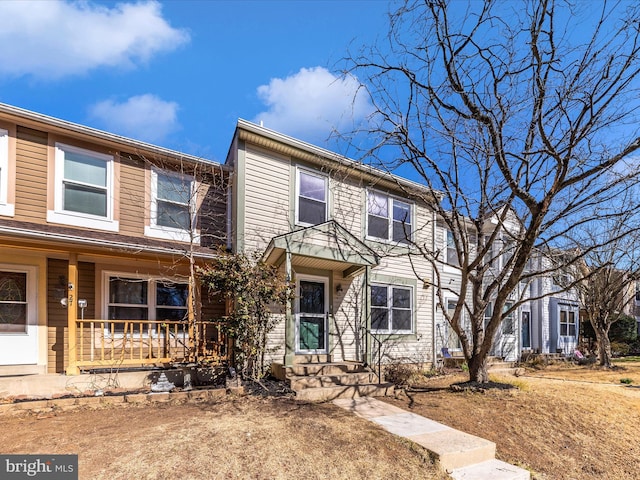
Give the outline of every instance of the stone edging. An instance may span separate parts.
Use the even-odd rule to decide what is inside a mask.
[[[90,396],[27,401],[0,404],[0,415],[10,414],[22,412],[31,412],[38,413],[59,410],[65,411],[88,406],[93,407],[126,404],[161,403],[173,403],[200,402],[223,399],[227,394],[244,394],[243,387],[225,389],[221,388],[209,389],[202,389],[187,391],[156,393],[133,393],[121,395]]]

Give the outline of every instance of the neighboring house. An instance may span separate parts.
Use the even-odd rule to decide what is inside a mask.
[[[190,282],[190,264],[205,261],[215,255],[215,246],[226,243],[225,169],[219,164],[0,103],[0,375],[27,373],[75,373],[89,369],[162,364],[172,359],[190,359],[196,353],[224,356],[224,343],[217,330],[196,325],[196,319],[214,319],[224,314],[224,305],[206,300],[197,303],[197,286]]]
[[[580,317],[580,294],[575,288],[566,288],[573,281],[569,271],[542,275],[533,278],[529,285],[530,295],[534,300],[530,301],[530,328],[523,327],[523,337],[527,333],[530,339],[529,346],[523,345],[523,349],[529,349],[535,352],[549,354],[558,353],[572,356],[579,343]],[[544,271],[549,269],[550,261],[547,255],[539,252],[532,257],[532,267],[537,271]]]
[[[293,365],[297,357],[376,363],[379,352],[382,361],[433,362],[435,354],[433,339],[434,289],[424,288],[421,279],[432,278],[431,266],[422,258],[408,259],[410,241],[432,245],[433,239],[434,213],[420,199],[431,193],[423,186],[350,160],[336,154],[248,122],[239,120],[226,163],[233,171],[231,194],[233,229],[231,237],[233,250],[237,252],[260,252],[268,263],[278,265],[295,284],[296,296],[270,337],[271,359],[276,367]]]

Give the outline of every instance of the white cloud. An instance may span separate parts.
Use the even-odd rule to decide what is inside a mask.
[[[295,74],[283,79],[277,78],[271,79],[268,85],[259,86],[257,92],[259,97],[269,109],[254,117],[255,122],[263,122],[265,127],[309,141],[325,141],[334,128],[339,131],[353,128],[353,124],[361,121],[372,112],[372,107],[366,95],[358,90],[359,82],[353,77],[340,78],[321,67],[308,68],[303,68]]]
[[[162,16],[161,6],[156,0],[136,3],[119,3],[110,8],[85,2],[71,2],[59,0],[44,1],[0,1],[0,45],[0,74],[15,76],[32,75],[37,77],[58,78],[69,75],[81,74],[97,67],[131,67],[140,62],[145,62],[156,53],[172,50],[188,41],[190,36],[184,31],[172,28]]]
[[[178,104],[174,102],[168,102],[150,94],[130,97],[126,102],[118,103],[112,100],[105,100],[97,103],[90,108],[90,115],[100,123],[106,130],[140,140],[156,143],[162,140],[168,135],[179,128],[177,117]]]

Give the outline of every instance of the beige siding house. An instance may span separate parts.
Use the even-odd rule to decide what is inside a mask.
[[[409,258],[411,240],[417,243],[433,245],[434,213],[418,199],[426,193],[424,187],[399,177],[395,177],[314,146],[240,119],[226,162],[232,171],[231,204],[232,231],[230,237],[232,250],[246,253],[259,252],[267,262],[278,265],[295,284],[296,296],[270,338],[273,364],[289,366],[300,356],[370,363],[393,360],[428,363],[434,360],[433,328],[434,296],[432,289],[424,288],[422,279],[434,278],[430,265],[419,257]]]
[[[223,304],[197,303],[197,286],[190,281],[190,262],[199,263],[215,255],[215,246],[226,242],[225,168],[218,164],[0,103],[0,375],[36,373],[71,373],[102,368],[163,364],[170,360],[192,358],[196,347],[192,341],[199,340],[198,348],[213,348],[220,339],[211,329],[194,331],[201,308],[211,316],[224,315]]]

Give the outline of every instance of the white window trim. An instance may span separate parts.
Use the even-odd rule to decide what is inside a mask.
[[[158,276],[142,275],[130,272],[102,271],[102,318],[109,320],[109,310],[110,300],[109,295],[110,277],[117,277],[125,279],[134,279],[148,282],[147,297],[148,304],[144,305],[148,310],[148,318],[146,321],[156,322],[156,312],[157,302],[155,286],[157,282],[170,282],[178,284],[186,284],[188,279],[174,279]],[[155,327],[152,330],[152,336],[163,335],[163,331],[158,331]],[[116,332],[113,338],[121,338],[125,335],[120,332]],[[109,323],[105,328],[105,332],[110,336]],[[148,333],[144,332],[142,338],[148,337]],[[135,331],[134,335],[139,335]],[[185,334],[185,339],[189,336]]]
[[[576,306],[565,303],[559,303],[557,309],[557,318],[558,338],[567,339],[577,339],[579,335],[579,310]],[[567,331],[569,325],[573,324],[575,327],[575,335],[562,335],[561,331],[562,327],[561,326],[563,323],[567,325]],[[567,312],[567,322],[561,322],[561,312],[563,311]],[[569,313],[573,313],[574,319],[572,323],[568,321],[569,317]]]
[[[51,223],[56,223],[89,228],[106,231],[119,232],[119,222],[114,219],[114,199],[115,195],[114,190],[115,186],[114,177],[114,161],[113,156],[65,144],[61,143],[55,143],[54,206],[54,210],[47,211],[47,221]],[[63,210],[63,188],[62,188],[64,177],[64,150],[73,151],[97,158],[106,162],[107,168],[107,216],[103,217],[77,212]]]
[[[387,309],[390,314],[393,308],[392,303],[393,296],[392,291],[393,288],[398,288],[410,290],[410,310],[411,326],[410,330],[397,330],[390,328],[383,330],[371,328],[374,334],[390,335],[411,335],[415,333],[415,295],[415,289],[410,285],[405,285],[393,284],[378,282],[372,282],[371,287],[377,286],[387,288]],[[369,305],[371,309],[376,308],[373,305]],[[392,318],[389,318],[389,323],[392,324]],[[370,296],[370,304],[371,302],[371,294]]]
[[[302,226],[312,226],[315,224],[299,221],[299,209],[300,187],[300,174],[302,173],[323,179],[325,187],[325,219],[323,223],[329,221],[329,178],[326,174],[313,170],[296,166],[295,202],[295,224]]]
[[[8,203],[9,175],[9,132],[5,129],[0,129],[0,215],[13,217],[15,214],[15,205]]]
[[[411,224],[410,222],[411,229],[409,237],[409,241],[413,241],[415,233],[414,225],[415,219],[415,204],[407,199],[392,195],[379,190],[371,189],[367,189],[365,193],[366,196],[365,201],[365,238],[368,240],[395,245],[409,247],[409,245],[407,244],[393,239],[393,228],[394,224],[393,213],[393,202],[396,201],[403,203],[409,206],[410,212]],[[386,219],[388,222],[388,227],[387,238],[383,238],[369,235],[369,192],[383,196],[387,198],[387,209],[388,215]],[[382,218],[377,215],[371,214],[377,217]]]
[[[442,251],[443,253],[442,264],[443,272],[451,274],[460,274],[461,268],[457,266],[448,263],[448,232],[451,231],[447,228],[443,228],[443,247]]]
[[[190,189],[189,208],[192,225],[196,225],[196,207],[195,202],[196,198],[197,187],[195,179],[191,176],[174,172],[152,168],[151,171],[151,198],[149,211],[150,215],[150,225],[145,225],[144,234],[145,236],[175,241],[200,244],[200,232],[197,228],[190,231],[185,229],[162,226],[156,224],[157,216],[157,185],[158,173],[165,175],[172,176],[190,182]]]

